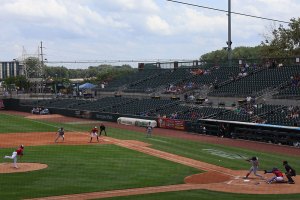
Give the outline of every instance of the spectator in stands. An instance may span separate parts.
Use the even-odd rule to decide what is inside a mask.
[[[34,107],[31,111],[32,114],[39,114],[39,110],[37,106],[36,108]]]
[[[206,127],[204,126],[202,126],[202,133],[205,134],[206,134]]]
[[[192,111],[191,114],[191,119],[194,120],[198,117],[198,114],[194,111]]]
[[[220,124],[219,129],[219,131],[217,135],[219,136],[217,137],[222,137],[223,138],[226,132],[226,128],[224,124],[222,124],[224,123]]]
[[[276,60],[272,60],[271,68],[272,66],[272,68],[276,68],[277,66],[276,67],[277,63]]]
[[[195,97],[192,93],[189,97],[189,100],[194,101],[195,99]]]
[[[186,92],[184,95],[184,99],[186,102],[188,98],[188,94]]]

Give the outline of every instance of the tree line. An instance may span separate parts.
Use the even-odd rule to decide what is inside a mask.
[[[232,59],[235,60],[243,59],[244,60],[250,60],[257,61],[269,59],[276,59],[282,62],[286,61],[290,58],[293,58],[300,55],[300,18],[296,19],[292,18],[286,28],[282,25],[280,25],[276,28],[271,28],[271,31],[269,33],[265,33],[263,41],[259,44],[257,46],[251,47],[242,46],[232,49]],[[228,53],[227,49],[223,48],[218,50],[210,52],[205,54],[200,57],[200,61],[205,62],[220,62],[228,60]]]

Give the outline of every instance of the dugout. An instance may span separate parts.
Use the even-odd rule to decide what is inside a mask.
[[[245,122],[231,121],[222,120],[206,119],[201,119],[196,122],[200,125],[193,127],[201,127],[205,126],[207,131],[206,135],[207,134],[212,135],[218,135],[220,125],[223,124],[225,125],[226,129],[224,136],[225,137],[236,139],[242,139],[256,141],[293,146],[297,146],[300,142],[300,127],[284,126],[268,124],[262,124]],[[194,131],[201,134],[201,129],[199,129]]]

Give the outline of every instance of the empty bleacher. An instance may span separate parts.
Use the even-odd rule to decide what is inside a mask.
[[[227,84],[220,87],[209,93],[210,96],[236,97],[257,96],[261,95],[266,91],[271,89],[275,89],[282,86],[287,84],[291,76],[295,74],[299,71],[299,66],[289,66],[291,67],[271,68],[267,68],[263,70],[256,73],[252,73],[245,77],[240,78]]]

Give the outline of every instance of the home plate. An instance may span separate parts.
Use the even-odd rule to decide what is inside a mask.
[[[243,181],[245,182],[249,182],[251,181],[247,179],[245,180]]]

